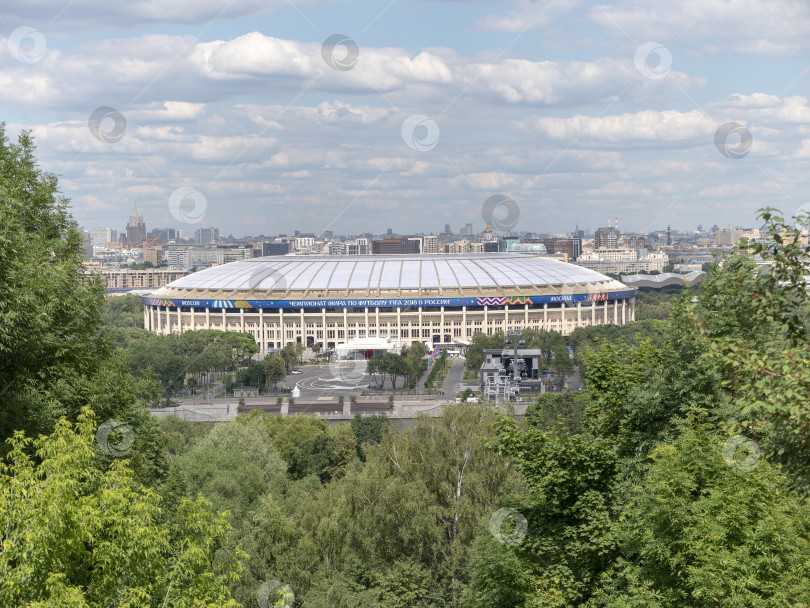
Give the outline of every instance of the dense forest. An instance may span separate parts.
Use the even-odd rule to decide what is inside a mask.
[[[0,440],[0,605],[35,607],[297,607],[332,608],[747,607],[807,606],[810,602],[810,492],[808,301],[804,274],[810,252],[787,222],[770,210],[760,212],[764,228],[774,239],[750,246],[714,266],[700,287],[672,299],[671,310],[623,327],[588,328],[570,337],[576,360],[569,359],[562,336],[534,336],[560,368],[579,364],[587,390],[542,395],[522,419],[487,406],[462,403],[401,429],[375,416],[332,427],[310,416],[282,418],[254,412],[215,427],[149,416],[144,407],[161,393],[156,377],[133,373],[131,358],[104,319],[117,318],[98,283],[83,281],[81,240],[54,176],[39,170],[28,134],[11,143],[0,133]],[[243,365],[238,345],[223,351],[222,367]],[[758,272],[752,252],[771,264],[769,273]]]

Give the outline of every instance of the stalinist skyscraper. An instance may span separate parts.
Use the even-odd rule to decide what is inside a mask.
[[[135,245],[143,241],[146,237],[146,227],[143,218],[138,211],[136,204],[134,210],[129,217],[129,221],[126,227],[126,240],[129,245]]]

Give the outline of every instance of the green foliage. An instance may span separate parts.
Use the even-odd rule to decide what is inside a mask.
[[[68,212],[68,201],[59,191],[56,177],[39,169],[34,154],[35,148],[28,133],[23,132],[16,144],[10,144],[0,124],[0,304],[0,440],[10,437],[14,431],[21,430],[32,436],[51,432],[60,418],[66,416],[74,421],[82,407],[91,402],[100,416],[132,419],[144,416],[139,399],[149,394],[149,386],[134,384],[116,356],[113,346],[101,333],[101,313],[104,307],[104,291],[101,283],[84,275],[82,240],[75,222]]]
[[[144,305],[141,297],[133,294],[125,294],[121,295],[107,296],[103,311],[102,318],[104,326],[118,328],[134,328],[143,329],[144,323]]]
[[[258,348],[252,336],[246,333],[226,332],[215,330],[188,331],[181,334],[157,335],[145,330],[128,328],[121,329],[108,328],[123,349],[133,374],[140,377],[155,378],[166,395],[182,389],[188,376],[194,376],[199,383],[208,373],[226,371],[248,366],[248,370],[239,370],[240,376],[235,379],[237,384],[246,383],[255,387],[257,381],[263,385],[268,379],[268,370],[273,372],[275,379],[278,373],[273,363],[262,363],[251,360],[252,355],[258,352]]]
[[[682,292],[686,291],[691,294],[695,291],[693,288],[685,289],[680,286],[670,286],[660,289],[640,289],[636,294],[636,307],[635,316],[636,322],[648,320],[668,320],[674,310],[675,304],[680,297]]]
[[[546,393],[539,396],[536,402],[528,407],[525,414],[528,425],[544,430],[578,434],[583,432],[587,426],[586,411],[590,405],[591,393],[587,391],[578,391],[574,392]]]
[[[367,363],[367,373],[372,375],[379,388],[384,386],[386,374],[389,377],[392,389],[396,390],[397,379],[401,376],[405,378],[405,383],[409,388],[413,388],[424,373],[427,367],[427,360],[424,358],[428,348],[422,343],[416,343],[408,347],[404,347],[400,354],[388,352],[382,355],[373,356]],[[376,378],[379,373],[381,378]]]
[[[610,324],[606,325],[596,325],[576,328],[567,339],[573,349],[576,363],[583,378],[588,379],[588,369],[585,353],[603,343],[613,344],[620,343],[631,345],[636,345],[642,339],[650,339],[657,347],[661,347],[667,342],[667,332],[670,326],[668,322],[652,319],[641,321],[635,321],[622,326]]]
[[[446,349],[442,349],[442,351],[438,357],[434,361],[430,371],[425,381],[425,389],[430,390],[435,389],[434,385],[437,381],[444,370],[445,366],[449,365],[449,360]]]
[[[365,461],[365,447],[368,445],[379,445],[383,440],[391,431],[391,424],[388,417],[379,415],[375,416],[363,416],[356,414],[352,420],[350,426],[352,433],[354,434],[357,447],[357,454],[360,459]]]
[[[51,435],[32,440],[19,433],[9,440],[9,452],[0,467],[0,572],[4,573],[0,587],[0,606],[58,606],[82,608],[116,606],[136,607],[237,606],[227,587],[238,579],[240,553],[238,549],[218,567],[213,567],[213,554],[229,528],[223,516],[211,514],[205,500],[182,500],[174,512],[163,512],[157,494],[137,483],[126,460],[116,460],[105,466],[95,445],[95,420],[89,408],[84,409],[73,426],[62,418]],[[36,460],[28,454],[35,450]]]
[[[190,449],[176,459],[178,471],[185,480],[189,495],[194,496],[201,494],[219,511],[230,511],[233,522],[240,522],[252,508],[254,504],[269,486],[280,492],[286,483],[287,464],[273,448],[272,440],[265,426],[241,420],[237,423],[217,425]]]
[[[601,588],[589,605],[611,607],[636,606],[677,607],[686,605],[698,607],[800,606],[810,602],[810,563],[804,558],[809,550],[810,511],[807,504],[790,491],[787,480],[770,464],[759,459],[750,470],[738,470],[724,462],[721,451],[725,438],[714,435],[711,427],[693,419],[675,444],[658,447],[652,454],[652,463],[645,477],[622,510],[615,531],[621,557],[601,576]]]

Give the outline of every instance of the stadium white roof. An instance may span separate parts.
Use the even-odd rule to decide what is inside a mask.
[[[405,296],[428,292],[440,295],[446,292],[488,293],[494,290],[523,292],[522,287],[531,291],[550,286],[570,286],[574,292],[582,291],[583,286],[597,284],[603,290],[624,289],[624,285],[598,272],[538,255],[499,253],[495,254],[429,255],[295,256],[270,256],[239,261],[210,268],[178,279],[154,294],[164,296],[179,292],[216,293],[235,292],[273,294],[275,298],[294,297],[321,297],[348,294],[370,297],[383,293],[394,293]]]

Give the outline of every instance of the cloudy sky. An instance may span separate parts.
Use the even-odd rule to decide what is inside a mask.
[[[439,232],[448,222],[455,231],[469,221],[477,231],[485,226],[481,208],[490,209],[490,223],[523,231],[558,232],[602,226],[616,216],[623,231],[736,224],[754,226],[756,208],[771,204],[791,215],[810,200],[810,4],[804,0],[596,0],[514,0],[499,2],[404,0],[129,0],[27,0],[0,14],[0,108],[10,137],[27,128],[34,133],[43,167],[59,175],[79,223],[88,228],[122,227],[135,203],[143,211],[148,227],[177,226],[186,232],[212,224],[233,235],[310,232]],[[514,205],[482,205],[493,195],[514,200]]]

